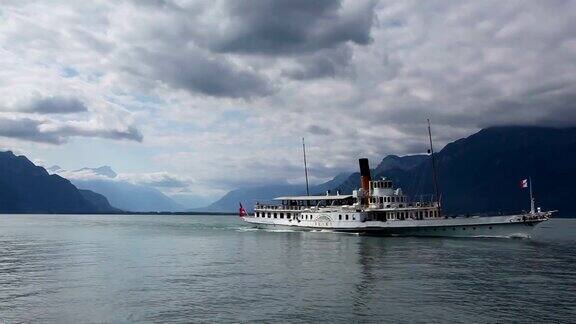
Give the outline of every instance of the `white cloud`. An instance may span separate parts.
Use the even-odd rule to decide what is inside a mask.
[[[118,175],[118,181],[127,181],[132,183],[161,188],[165,190],[172,190],[177,189],[181,190],[187,188],[191,184],[191,180],[185,179],[169,173],[167,172],[155,172],[151,173],[142,173],[122,174]]]
[[[92,180],[111,181],[126,182],[143,186],[154,187],[168,194],[175,193],[184,193],[188,192],[188,188],[193,182],[189,179],[166,172],[138,173],[116,173],[110,166],[103,166],[96,168],[85,167],[77,170],[67,170],[57,166],[46,167],[49,172],[54,173],[71,180],[81,180],[85,181]],[[46,162],[39,160],[34,160],[39,162],[38,164],[46,166]]]
[[[576,3],[568,1],[412,1],[408,0],[356,1],[265,1],[241,4],[236,1],[195,2],[166,0],[141,2],[3,1],[0,5],[0,65],[0,83],[2,136],[37,142],[68,143],[70,138],[97,137],[142,141],[137,153],[117,150],[118,154],[110,155],[110,165],[132,158],[135,170],[124,173],[150,174],[149,181],[168,185],[171,181],[157,170],[189,180],[187,190],[216,193],[243,184],[302,180],[300,140],[304,135],[309,143],[311,172],[317,182],[343,170],[355,170],[357,157],[366,156],[376,161],[386,154],[422,153],[426,146],[426,118],[431,118],[438,146],[487,126],[507,124],[575,126],[576,110],[573,103],[576,96]],[[23,112],[20,108],[37,98],[75,98],[86,107],[70,114],[40,114],[38,108]],[[61,154],[63,159],[75,159],[70,154]],[[9,138],[3,146],[15,147]]]

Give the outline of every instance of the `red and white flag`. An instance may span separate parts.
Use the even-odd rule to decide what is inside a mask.
[[[243,217],[247,215],[247,214],[241,203],[239,203],[239,217]]]
[[[528,179],[524,179],[520,181],[520,188],[525,189],[523,188],[528,188]]]

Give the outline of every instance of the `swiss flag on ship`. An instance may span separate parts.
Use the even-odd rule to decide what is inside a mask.
[[[239,203],[239,217],[243,217],[247,215],[247,214],[241,203]]]
[[[528,188],[528,179],[527,179],[520,180],[520,184],[519,182],[520,188],[525,189],[523,188]]]

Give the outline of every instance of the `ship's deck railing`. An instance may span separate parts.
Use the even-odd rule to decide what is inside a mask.
[[[256,204],[254,208],[256,210],[302,210],[310,208],[312,206],[290,206],[284,205],[264,204]]]
[[[313,210],[319,208],[317,207],[324,208],[330,208],[334,207],[347,209],[348,208],[354,208],[354,206],[347,205],[343,205],[331,206],[333,205],[325,206],[292,206],[284,205],[264,204],[257,204],[254,206],[254,210],[260,210],[258,211],[265,210],[271,210],[294,211],[299,211],[303,210],[312,209]]]
[[[370,204],[369,206],[370,208],[383,209],[412,209],[431,208],[435,208],[440,206],[437,202],[410,202],[408,203],[386,203],[382,204],[380,203]]]
[[[439,207],[437,202],[417,202],[413,203],[401,203],[379,204],[370,204],[370,208],[385,209],[390,208],[411,209],[430,208],[434,208]],[[293,210],[297,211],[307,209],[319,207],[323,208],[338,207],[342,207],[344,208],[352,206],[345,205],[343,206],[331,206],[333,205],[325,206],[304,206],[300,205],[294,206],[275,204],[267,204],[257,203],[254,207],[255,210]]]

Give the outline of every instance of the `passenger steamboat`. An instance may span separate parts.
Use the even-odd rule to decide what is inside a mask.
[[[491,237],[529,237],[535,226],[540,223],[549,220],[554,211],[544,211],[535,207],[530,180],[530,211],[507,215],[487,216],[450,217],[443,215],[437,189],[436,175],[434,170],[436,197],[427,201],[414,201],[404,194],[401,188],[395,188],[391,180],[384,178],[376,180],[371,179],[368,159],[363,158],[359,160],[360,174],[360,187],[349,195],[339,193],[322,195],[290,196],[275,198],[276,204],[255,203],[253,215],[248,215],[241,206],[240,213],[242,220],[258,228],[277,229],[294,229],[312,231],[329,231],[404,236]],[[430,133],[430,141],[433,169],[435,169],[434,155]],[[528,180],[524,180],[522,187],[528,187]]]

